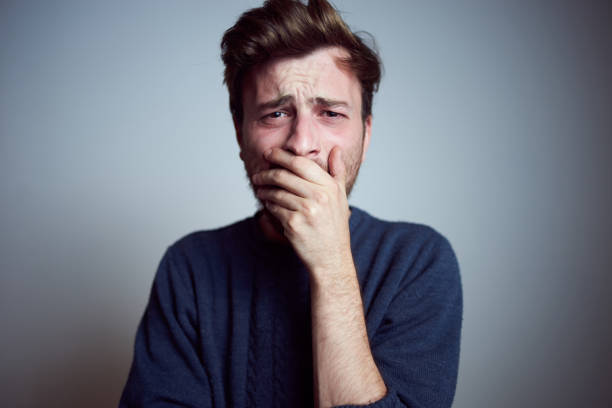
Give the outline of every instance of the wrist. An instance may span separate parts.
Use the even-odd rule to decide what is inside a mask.
[[[327,260],[319,264],[313,265],[308,268],[311,280],[318,284],[324,284],[327,282],[332,282],[338,280],[345,280],[348,278],[356,277],[356,270],[350,249],[349,251],[344,251],[342,254]]]

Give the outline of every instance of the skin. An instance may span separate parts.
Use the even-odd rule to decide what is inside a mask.
[[[361,114],[361,86],[355,75],[338,62],[348,54],[343,49],[335,47],[319,49],[303,57],[275,59],[253,69],[247,76],[243,90],[243,122],[235,125],[240,154],[255,193],[265,209],[259,221],[268,238],[291,244],[310,274],[313,340],[314,391],[316,406],[321,407],[348,404],[368,404],[386,395],[386,387],[372,356],[368,340],[360,291],[350,245],[348,194],[356,179],[359,168],[365,157],[371,135],[371,116],[363,122]]]

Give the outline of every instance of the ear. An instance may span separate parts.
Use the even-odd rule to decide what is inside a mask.
[[[365,160],[367,151],[370,143],[372,126],[372,115],[369,115],[364,122],[363,148],[361,160],[361,164]]]

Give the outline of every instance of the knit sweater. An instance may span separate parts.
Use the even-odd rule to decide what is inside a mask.
[[[223,228],[189,234],[169,247],[161,260],[146,309],[137,331],[133,362],[119,407],[313,407],[313,377],[309,281],[308,272],[291,247],[267,241],[254,216]],[[373,357],[388,389],[386,396],[368,406],[377,408],[388,407],[434,408],[449,407],[453,399],[457,378],[462,311],[462,293],[457,261],[448,241],[433,229],[419,224],[382,221],[355,207],[351,207],[350,226],[352,251],[361,291],[368,336]]]

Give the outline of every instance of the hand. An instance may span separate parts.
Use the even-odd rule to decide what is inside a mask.
[[[347,262],[353,263],[350,245],[349,219],[350,213],[345,189],[346,171],[340,148],[336,146],[331,151],[328,160],[329,174],[313,161],[302,156],[298,156],[277,147],[265,153],[265,157],[268,161],[282,167],[262,171],[252,176],[257,197],[262,200],[270,213],[279,220],[284,229],[284,234],[311,273],[319,270],[342,271]]]

